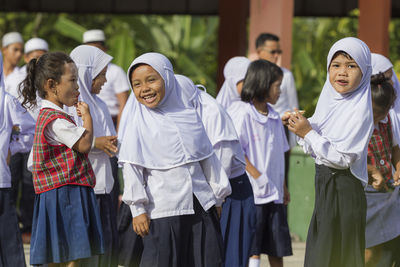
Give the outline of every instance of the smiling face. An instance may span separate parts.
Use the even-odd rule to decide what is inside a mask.
[[[92,82],[92,86],[91,93],[94,94],[99,94],[101,90],[103,85],[107,82],[106,75],[107,69],[107,65],[96,77]]]
[[[78,79],[78,74],[76,66],[74,63],[66,63],[64,66],[64,71],[61,77],[59,82],[50,79],[46,81],[45,89],[48,93],[46,98],[60,107],[63,108],[63,105],[70,106],[68,107],[75,105],[78,101],[79,92]]]
[[[144,64],[139,66],[132,72],[131,77],[131,83],[135,96],[139,103],[144,105],[149,108],[153,108],[157,107],[165,96],[165,83],[163,79],[158,72],[148,65]]]
[[[331,62],[329,68],[329,80],[331,84],[338,93],[343,94],[348,93],[352,91],[357,88],[360,83],[362,78],[362,74],[361,70],[357,64],[354,59],[349,58],[341,54],[337,55]]]

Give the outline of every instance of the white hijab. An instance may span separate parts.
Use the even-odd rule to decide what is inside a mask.
[[[5,101],[5,86],[4,82],[3,65],[3,59],[1,51],[0,54],[0,130],[3,131],[5,127],[6,123],[6,119],[4,115],[5,114],[5,110],[4,110],[6,106]]]
[[[182,92],[183,102],[190,108],[195,108],[202,121],[208,136],[213,146],[222,141],[239,141],[235,128],[231,119],[224,109],[219,105],[215,99],[205,92],[201,90],[194,84],[192,80],[185,76],[181,75],[175,75],[176,79],[183,89]]]
[[[226,64],[224,68],[224,74],[225,80],[216,98],[219,104],[221,104],[226,110],[233,102],[241,100],[240,96],[237,91],[237,87],[236,86],[238,82],[244,80],[250,61],[247,57],[232,57]]]
[[[147,53],[140,56],[133,61],[127,72],[129,82],[130,80],[129,75],[132,69],[138,64],[147,64],[160,74],[165,83],[165,96],[156,108],[149,108],[144,105],[139,103],[132,93],[124,109],[120,124],[120,128],[118,138],[121,144],[119,156],[119,162],[125,162],[151,169],[169,169],[183,165],[192,162],[200,161],[211,156],[213,152],[212,146],[208,138],[200,118],[193,108],[186,108],[181,98],[182,89],[175,78],[172,65],[166,57],[158,53]]]
[[[367,182],[367,148],[373,129],[373,120],[370,85],[370,78],[372,70],[371,63],[371,55],[368,46],[362,41],[356,38],[348,37],[337,41],[330,49],[327,59],[327,65],[328,73],[327,78],[318,101],[314,115],[309,120],[313,128],[323,136],[328,139],[331,143],[339,152],[356,155],[356,159],[350,167],[352,174],[362,180]],[[350,55],[357,63],[362,72],[362,79],[358,87],[351,92],[346,94],[340,94],[334,89],[329,80],[329,66],[333,56],[337,51],[343,51]]]
[[[105,103],[95,94],[91,94],[92,86],[92,82],[99,74],[111,61],[112,57],[96,47],[85,45],[81,45],[72,50],[70,55],[78,68],[79,82],[78,80],[80,95],[80,99],[84,102],[88,104],[93,122],[94,136],[98,137],[103,136],[109,136],[116,135],[115,128],[111,116]],[[74,115],[74,119],[82,125],[82,120],[76,115],[76,109],[71,107],[66,109]]]
[[[371,54],[372,70],[372,76],[379,73],[383,73],[392,68],[392,78],[393,86],[395,90],[396,94],[396,99],[393,106],[390,110],[389,113],[391,117],[392,121],[393,131],[398,143],[400,140],[400,84],[396,74],[393,69],[393,65],[388,58],[379,54],[373,53]]]

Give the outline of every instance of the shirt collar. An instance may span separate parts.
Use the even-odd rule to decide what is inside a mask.
[[[47,100],[43,99],[41,104],[41,108],[49,108],[54,109],[61,112],[69,114],[67,112],[52,102]]]

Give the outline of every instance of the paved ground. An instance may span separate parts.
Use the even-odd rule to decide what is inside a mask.
[[[305,243],[299,242],[294,242],[293,244],[292,242],[293,250],[293,254],[295,255],[288,257],[284,258],[284,266],[287,267],[303,267],[305,248]],[[271,265],[269,265],[267,256],[262,256],[261,261],[261,267],[268,267]],[[29,245],[24,245],[26,259],[29,264]],[[29,266],[28,264],[26,265]]]

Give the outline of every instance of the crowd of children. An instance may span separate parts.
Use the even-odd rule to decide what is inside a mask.
[[[112,57],[106,53],[104,33],[99,29],[84,33],[83,42],[68,55],[61,52],[50,52],[46,41],[39,38],[30,39],[24,46],[21,34],[14,32],[3,35],[0,62],[0,127],[3,133],[0,138],[2,173],[0,177],[0,266],[26,266],[22,242],[30,243],[30,265],[79,266],[204,267],[260,267],[260,254],[266,254],[271,267],[283,266],[283,257],[293,255],[286,208],[290,200],[286,177],[289,151],[295,134],[298,143],[315,161],[315,205],[306,242],[305,267],[340,266],[391,266],[399,263],[400,227],[397,206],[400,202],[400,122],[399,105],[400,84],[388,59],[380,55],[371,53],[363,41],[350,36],[334,43],[327,56],[327,78],[320,95],[314,114],[308,119],[298,110],[297,97],[290,96],[290,90],[295,91],[292,73],[276,65],[276,57],[280,54],[278,37],[262,33],[256,42],[259,59],[252,61],[244,57],[235,57],[229,60],[224,69],[225,81],[216,99],[210,96],[203,86],[195,85],[190,78],[175,73],[172,64],[164,55],[154,52],[135,57],[122,79],[120,69],[111,63]],[[122,203],[118,203],[119,182],[117,161],[123,177]],[[107,96],[114,95],[113,105],[103,101],[99,93],[107,88]],[[23,55],[26,65],[20,69],[17,65]],[[111,71],[116,80],[106,75]],[[17,196],[22,196],[16,209]],[[112,92],[114,85],[122,87]]]

